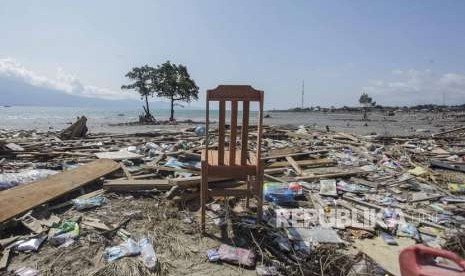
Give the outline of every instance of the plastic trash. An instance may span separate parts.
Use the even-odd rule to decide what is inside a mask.
[[[385,232],[381,232],[381,236],[384,241],[389,245],[398,245],[397,241],[394,238],[391,234]]]
[[[49,231],[49,235],[48,233],[50,243],[57,246],[62,244],[68,241],[69,240],[73,239],[73,240],[78,238],[80,233],[79,224],[76,222],[68,220],[66,220],[61,223],[53,226]]]
[[[36,169],[32,170],[29,170],[17,173],[6,173],[0,174],[0,190],[4,190],[20,185],[28,183],[47,178],[48,176],[53,175],[58,173],[58,171],[51,170],[45,169]]]
[[[207,256],[210,262],[216,262],[220,260],[220,257],[218,251],[219,250],[213,249],[207,251]]]
[[[105,198],[101,196],[98,196],[87,199],[73,199],[72,202],[74,206],[77,210],[82,210],[100,206],[105,202]]]
[[[156,268],[158,260],[152,244],[146,237],[144,237],[139,241],[139,245],[141,254],[141,258],[143,263],[149,270],[153,270]]]
[[[325,196],[337,196],[336,181],[337,180],[331,179],[327,180],[320,180],[320,190],[319,194]]]
[[[194,129],[196,130],[194,131],[197,136],[204,136],[205,134],[205,127],[203,126],[198,126]]]
[[[193,169],[200,169],[201,167],[201,163],[198,161],[193,160],[191,161],[182,162],[178,160],[175,158],[169,158],[165,164],[165,166],[175,168],[182,169],[180,168]]]
[[[134,256],[140,254],[141,250],[139,244],[135,241],[133,239],[129,238],[129,239],[117,246],[110,247],[105,249],[103,257],[109,262],[112,262],[120,258],[127,256]]]
[[[257,265],[256,267],[256,271],[257,275],[262,276],[274,276],[281,275],[277,269],[276,267],[272,266]]]
[[[449,183],[448,186],[449,191],[453,192],[454,193],[465,193],[465,184]]]
[[[133,153],[137,153],[137,147],[135,146],[129,146],[128,148],[127,146],[127,151]]]
[[[414,238],[416,240],[420,240],[420,235],[418,229],[412,224],[408,223],[404,223],[400,225],[399,230],[402,235],[406,235],[406,236]]]
[[[291,182],[293,183],[289,183],[289,189],[291,189],[295,195],[302,195],[303,193],[302,187],[300,183],[296,182]]]
[[[223,244],[219,247],[218,252],[219,256],[221,260],[229,263],[243,265],[249,267],[253,266],[255,263],[255,255],[251,250],[235,247],[230,246],[225,244]]]
[[[63,162],[62,167],[63,171],[66,171],[74,169],[78,167],[79,165],[73,162]]]
[[[44,235],[39,237],[30,239],[21,243],[17,245],[16,250],[21,251],[37,251],[42,243],[47,239],[46,235]]]
[[[369,192],[369,189],[361,185],[356,184],[348,183],[344,181],[339,181],[337,184],[337,189],[342,191],[347,192],[358,194],[361,194]]]
[[[39,275],[39,271],[29,267],[21,267],[14,271],[15,275],[22,276],[34,276]]]
[[[266,201],[274,203],[278,205],[291,205],[295,204],[294,195],[294,191],[289,188],[287,184],[271,182],[264,184],[264,198]]]

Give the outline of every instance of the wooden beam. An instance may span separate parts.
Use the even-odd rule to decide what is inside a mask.
[[[298,160],[294,162],[299,165],[301,167],[322,167],[335,165],[337,163],[333,160],[329,159],[312,159],[308,160]],[[276,168],[287,167],[291,163],[288,161],[279,161],[277,162],[271,163],[271,164],[266,167],[268,168]]]
[[[322,179],[323,179],[344,178],[349,177],[366,174],[370,173],[369,172],[361,171],[353,171],[349,172],[341,172],[325,174],[308,176],[302,176],[294,178],[297,180],[310,181],[312,181]]]
[[[314,150],[316,151],[301,152],[285,154],[277,155],[267,156],[260,158],[263,160],[277,159],[284,158],[288,156],[294,157],[299,156],[305,156],[315,154],[323,154],[328,152],[328,150]]]
[[[126,166],[125,167],[124,163],[121,162],[120,164],[121,168],[123,171],[128,180],[133,180],[133,177]]]
[[[297,175],[302,175],[303,173],[302,169],[301,168],[297,162],[290,156],[286,156],[286,159],[288,163],[292,166],[295,171],[296,171]]]
[[[172,186],[167,179],[151,179],[149,180],[112,180],[108,181],[103,184],[103,188],[106,190],[115,191],[125,191],[146,190],[150,190],[154,189],[163,190],[169,190]]]
[[[19,215],[33,208],[77,189],[117,170],[120,169],[120,165],[116,162],[106,159],[100,159],[71,170],[67,171],[51,176],[46,179],[23,185],[7,190],[0,192],[0,223]]]

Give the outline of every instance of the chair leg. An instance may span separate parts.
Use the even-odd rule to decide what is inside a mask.
[[[205,234],[205,225],[206,205],[207,201],[208,181],[207,170],[207,166],[205,162],[201,162],[201,183],[200,187],[201,205],[201,232]]]
[[[246,208],[249,209],[250,205],[249,207],[250,196],[251,176],[247,176],[247,187],[246,202]]]
[[[259,170],[259,172],[257,175],[257,179],[255,187],[256,187],[257,201],[257,223],[260,224],[262,219],[263,213],[263,188],[264,174],[263,170]]]

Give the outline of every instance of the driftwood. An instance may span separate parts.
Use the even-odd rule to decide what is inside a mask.
[[[61,135],[60,133],[60,138],[66,140],[78,138],[82,138],[86,136],[88,129],[86,125],[87,119],[85,116],[80,116],[82,117],[78,117],[78,120],[66,129],[62,131]]]

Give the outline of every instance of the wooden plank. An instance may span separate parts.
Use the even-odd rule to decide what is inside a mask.
[[[26,211],[53,199],[77,189],[117,170],[120,169],[119,164],[111,160],[105,159],[101,159],[81,166],[75,169],[63,172],[49,177],[43,180],[19,186],[14,189],[7,190],[0,192],[0,222],[3,222],[16,216]]]
[[[120,165],[124,173],[127,178],[127,179],[132,180],[133,178],[133,177],[126,166],[125,167],[124,163],[121,162]]]
[[[223,100],[219,102],[219,119],[218,140],[218,162],[219,166],[224,164],[224,154],[225,134],[225,101]]]
[[[336,164],[337,163],[333,160],[329,159],[312,159],[308,160],[300,160],[294,161],[301,167],[318,167],[331,166]],[[291,163],[287,161],[279,161],[273,163],[266,167],[269,168],[277,168],[286,167]]]
[[[353,171],[349,172],[343,172],[324,174],[319,175],[303,176],[297,177],[294,179],[299,180],[310,181],[322,179],[323,179],[344,178],[354,176],[366,174],[370,173],[369,172],[361,171]]]
[[[465,131],[465,127],[459,127],[461,128],[457,128],[442,132],[436,133],[437,134],[432,134],[432,136],[433,138],[443,135],[455,132]]]
[[[193,177],[177,178],[173,178],[168,180],[169,184],[174,186],[176,185],[180,187],[197,187],[198,185],[201,181],[201,176],[191,176]],[[211,183],[230,180],[233,178],[227,177],[209,177],[208,182]]]
[[[117,191],[123,191],[146,190],[156,189],[163,190],[169,190],[172,186],[167,179],[152,179],[148,180],[112,180],[108,181],[103,184],[103,188],[106,190]]]
[[[95,153],[95,157],[96,156],[100,159],[111,159],[116,161],[120,161],[126,159],[139,159],[145,157],[142,155],[130,152],[124,151],[116,151],[114,152],[99,152]]]
[[[294,157],[299,156],[303,156],[315,154],[323,154],[328,152],[328,150],[317,150],[315,151],[301,152],[286,154],[275,155],[262,157],[262,160],[266,160],[275,159],[285,158],[288,156]]]
[[[236,146],[237,126],[237,122],[238,102],[234,99],[231,103],[231,114],[230,133],[229,154],[229,165],[234,165],[237,163],[235,162],[236,156]]]
[[[243,101],[243,114],[241,132],[241,165],[245,165],[247,161],[248,155],[247,157],[248,145],[248,135],[249,115],[249,101]]]
[[[0,271],[5,269],[7,268],[10,255],[10,248],[6,248],[8,249],[3,250],[2,257],[0,260]]]
[[[359,139],[358,139],[354,136],[350,134],[341,132],[340,132],[336,134],[345,138],[354,142],[359,142]]]
[[[268,174],[264,174],[264,178],[266,178],[273,181],[282,183],[286,183],[288,182],[278,177],[274,177],[274,176]]]
[[[286,159],[288,163],[292,166],[295,171],[296,171],[297,175],[302,175],[303,173],[303,172],[299,165],[292,157],[288,156],[287,155]]]

